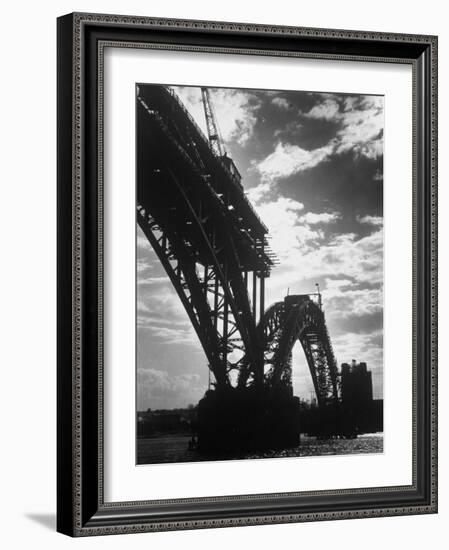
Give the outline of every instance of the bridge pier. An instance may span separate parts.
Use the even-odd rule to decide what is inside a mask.
[[[233,455],[240,453],[273,449],[281,449],[298,446],[300,441],[299,414],[299,399],[293,395],[290,388],[282,387],[275,390],[263,388],[248,387],[242,388],[227,387],[208,391],[198,406],[198,447],[200,452],[207,454]]]

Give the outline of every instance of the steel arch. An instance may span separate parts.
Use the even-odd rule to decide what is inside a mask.
[[[307,295],[297,296],[287,297],[284,301],[276,303],[266,310],[258,328],[264,351],[264,362],[265,368],[264,381],[266,385],[275,388],[281,384],[291,386],[291,362],[293,345],[299,340],[303,348],[311,375],[319,406],[338,400],[338,370],[326,324],[324,313],[318,304]],[[249,361],[244,361],[239,380],[239,386],[245,386],[251,378],[251,366]]]

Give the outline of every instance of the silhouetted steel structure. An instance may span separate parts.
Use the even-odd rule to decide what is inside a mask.
[[[225,153],[223,146],[223,141],[219,131],[219,127],[217,123],[212,102],[211,102],[208,88],[203,87],[201,90],[206,120],[209,142],[215,155],[220,158],[224,157]]]
[[[291,372],[292,350],[296,340],[300,342],[304,351],[312,378],[315,391],[319,405],[325,405],[338,398],[338,370],[326,324],[325,317],[320,304],[322,298],[318,294],[318,304],[308,295],[286,296],[283,302],[277,302],[267,309],[258,326],[262,348],[264,352],[265,384],[271,387],[275,387],[281,384],[291,387]],[[246,385],[248,370],[242,368],[239,380],[239,385]]]
[[[165,269],[195,329],[206,355],[218,389],[228,387],[275,388],[281,385],[291,388],[291,355],[293,346],[299,339],[305,352],[319,403],[325,404],[338,399],[337,368],[320,303],[316,304],[311,295],[289,296],[265,310],[265,281],[277,260],[268,245],[268,230],[247,199],[241,184],[241,177],[231,158],[224,153],[207,89],[202,89],[209,139],[202,132],[171,88],[164,85],[138,85],[137,102],[137,197],[138,222]]]

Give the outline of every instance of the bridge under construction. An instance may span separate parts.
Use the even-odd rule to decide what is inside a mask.
[[[292,395],[292,350],[297,340],[301,343],[309,368],[318,404],[323,410],[339,406],[338,369],[327,328],[319,293],[288,296],[282,301],[265,306],[265,282],[278,262],[270,247],[268,230],[246,197],[238,169],[224,150],[208,89],[201,89],[209,136],[204,134],[172,89],[168,86],[141,84],[137,88],[137,219],[140,227],[156,253],[181,301],[203,348],[213,380],[212,388],[199,403],[199,447],[206,450],[290,445],[299,442],[298,399]]]

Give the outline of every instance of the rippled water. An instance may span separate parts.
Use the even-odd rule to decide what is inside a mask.
[[[383,434],[371,434],[359,436],[357,439],[339,439],[317,440],[315,437],[301,436],[301,442],[299,446],[293,448],[282,450],[248,454],[245,458],[269,458],[288,457],[311,456],[336,455],[345,454],[378,453],[383,453]]]
[[[282,450],[272,450],[255,453],[249,453],[242,455],[233,455],[207,456],[188,448],[190,437],[185,435],[171,435],[145,439],[139,439],[137,443],[138,464],[148,464],[182,462],[192,462],[218,460],[294,457],[309,456],[318,456],[352,454],[383,453],[383,433],[361,435],[353,440],[337,439],[320,440],[316,438],[302,435],[300,445],[295,447]]]

